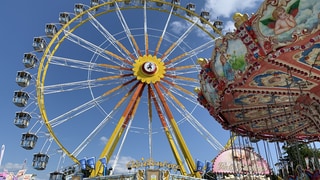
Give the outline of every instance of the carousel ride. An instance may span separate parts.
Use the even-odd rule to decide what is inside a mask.
[[[50,174],[50,179],[63,179],[79,172],[81,177],[97,177],[105,176],[117,178],[117,165],[121,154],[128,154],[133,157],[140,156],[143,160],[130,160],[125,167],[126,172],[134,169],[136,173],[128,174],[125,178],[164,177],[162,178],[177,177],[201,178],[202,174],[198,171],[193,155],[199,154],[199,147],[191,146],[195,138],[202,140],[212,149],[219,151],[224,148],[207,128],[207,120],[196,118],[207,111],[199,104],[194,89],[200,86],[198,76],[201,68],[196,60],[211,53],[215,39],[221,35],[222,21],[211,21],[209,12],[196,9],[196,4],[192,3],[183,4],[178,0],[167,1],[161,0],[117,0],[107,1],[91,0],[89,5],[82,3],[75,4],[72,12],[61,12],[58,17],[59,22],[45,24],[45,36],[33,37],[33,50],[24,54],[23,58],[24,70],[17,72],[16,82],[22,88],[14,92],[13,103],[22,110],[15,112],[14,125],[27,131],[22,134],[20,143],[21,147],[34,152],[32,165],[35,170],[44,171],[50,162],[59,160],[57,169]],[[66,161],[66,156],[75,164],[62,169],[61,164]],[[174,163],[156,161],[164,156],[173,159]],[[157,170],[143,171],[144,167],[157,167]],[[177,176],[171,175],[171,171],[177,172]],[[52,158],[58,154],[61,158]],[[171,27],[178,22],[178,26]]]
[[[273,1],[264,1],[256,13],[251,15],[235,13],[234,18],[236,30],[226,34],[221,38],[216,40],[214,49],[211,58],[198,60],[203,68],[201,72],[201,87],[199,91],[199,101],[220,124],[224,128],[244,137],[248,137],[253,142],[264,140],[271,142],[279,142],[288,144],[305,143],[311,143],[319,141],[320,129],[319,125],[320,109],[320,93],[319,89],[320,77],[319,63],[320,59],[320,13],[319,8],[320,2],[315,0],[275,0]],[[319,166],[308,176],[317,180]],[[297,166],[296,170],[302,175],[307,166]],[[301,179],[297,172],[293,178]],[[319,165],[315,159],[314,163]],[[289,179],[288,175],[285,179]]]

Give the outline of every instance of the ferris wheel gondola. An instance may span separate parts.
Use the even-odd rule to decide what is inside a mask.
[[[45,36],[35,37],[32,45],[34,51],[25,54],[23,61],[28,70],[33,71],[37,67],[37,74],[31,77],[30,73],[23,71],[19,71],[19,77],[23,75],[25,83],[21,85],[24,91],[16,91],[14,97],[14,103],[18,106],[24,108],[22,112],[17,114],[15,123],[19,127],[27,127],[33,113],[41,117],[30,130],[22,135],[21,146],[26,149],[35,149],[35,144],[39,145],[40,136],[36,135],[41,131],[33,128],[45,126],[50,137],[56,144],[74,163],[84,165],[84,170],[88,170],[92,176],[99,176],[103,174],[101,158],[106,158],[107,164],[117,150],[117,157],[124,145],[133,126],[144,126],[138,130],[144,132],[139,134],[148,134],[147,156],[153,157],[157,144],[153,142],[155,131],[162,132],[167,139],[169,147],[182,175],[201,176],[196,170],[196,165],[188,147],[181,126],[188,123],[213,148],[220,150],[222,146],[195,115],[201,111],[194,89],[199,86],[198,74],[201,69],[196,61],[199,57],[211,52],[216,36],[221,35],[220,30],[209,21],[209,12],[197,14],[195,10],[195,5],[188,4],[186,8],[182,7],[179,0],[166,1],[160,0],[137,1],[117,0],[104,2],[91,0],[89,5],[82,3],[76,3],[73,8],[73,12],[60,12],[59,17],[59,23],[49,23],[45,25]],[[41,149],[39,153],[34,154],[33,167],[38,170],[44,170],[49,160],[49,154]],[[187,28],[180,32],[169,29],[170,22],[184,22]],[[108,136],[108,140],[99,151],[88,144],[97,144],[101,136]],[[83,159],[83,155],[89,152],[95,152],[95,160]],[[133,17],[137,20],[133,23],[127,19],[131,11],[140,15]],[[207,37],[199,42],[194,41],[200,32]],[[30,90],[30,94],[32,102],[27,106],[29,94],[26,90]],[[30,80],[35,80],[35,87],[30,86]],[[157,22],[149,20],[157,16]],[[70,131],[70,127],[79,131]],[[38,62],[37,56],[42,58]],[[63,131],[66,135],[61,136]],[[158,22],[160,18],[163,22]]]

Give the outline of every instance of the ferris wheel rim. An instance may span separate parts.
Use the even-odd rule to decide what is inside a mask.
[[[39,66],[38,77],[42,77],[41,78],[37,78],[36,85],[38,102],[41,114],[45,122],[45,124],[50,134],[51,134],[55,141],[62,150],[72,159],[76,162],[78,162],[78,158],[74,157],[63,145],[56,136],[50,124],[46,114],[45,102],[44,97],[44,93],[43,89],[46,76],[47,68],[48,68],[51,57],[55,54],[55,50],[57,50],[58,49],[60,44],[65,40],[66,35],[63,36],[64,38],[58,41],[57,45],[53,48],[52,54],[49,55],[49,58],[47,57],[49,53],[50,48],[53,46],[58,37],[69,25],[75,21],[80,17],[91,12],[95,9],[102,7],[102,4],[97,7],[93,7],[74,17],[58,31],[57,35],[54,36],[46,48],[41,59]],[[83,24],[87,22],[89,20],[84,20],[86,21],[82,21],[76,26],[70,30],[71,32],[79,27]],[[123,0],[115,0],[117,1],[107,2],[103,4],[105,5],[110,5],[111,3],[124,2]],[[150,2],[161,2],[165,4],[173,6],[170,3],[162,1],[156,0],[150,0]],[[100,13],[100,15],[108,14],[109,13],[115,11],[113,8],[113,11],[111,11]],[[185,11],[189,11],[188,10],[180,6],[176,7]],[[196,16],[199,18],[203,18],[191,11],[190,13],[194,13],[194,16]],[[132,9],[136,9],[137,7],[132,5]],[[201,28],[205,33],[207,31]],[[173,15],[177,15],[181,18],[177,13]],[[160,10],[158,9],[150,9],[153,10]],[[47,62],[45,59],[48,58]],[[125,7],[124,10],[126,10]],[[95,16],[97,15],[96,13]]]

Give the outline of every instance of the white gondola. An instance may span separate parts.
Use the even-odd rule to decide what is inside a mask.
[[[186,9],[191,10],[189,11],[195,12],[196,8],[195,4],[191,3],[188,3],[186,7]],[[187,12],[188,17],[189,16],[191,16],[193,15],[189,12]]]
[[[39,52],[43,52],[45,49],[47,45],[45,39],[42,37],[35,37],[33,41],[33,44],[32,45],[35,51]]]
[[[78,15],[84,12],[85,11],[84,6],[85,5],[78,3],[80,4],[75,4],[74,7],[74,12],[77,16]]]
[[[59,21],[61,24],[65,24],[69,22],[71,18],[70,17],[69,13],[63,12],[62,11],[59,15]]]
[[[46,24],[45,28],[45,32],[48,38],[49,36],[50,38],[54,36],[57,32],[58,30],[55,24],[51,23],[50,24]]]
[[[34,155],[32,165],[34,169],[39,170],[44,170],[46,168],[49,158],[50,157],[46,154],[39,153],[35,154]]]
[[[30,122],[31,118],[32,118],[30,114],[26,112],[16,112],[15,118],[14,121],[14,125],[15,125],[20,128],[27,128]]]
[[[38,61],[38,60],[35,54],[30,53],[26,53],[24,54],[23,63],[26,68],[34,68],[36,65]]]
[[[209,21],[210,15],[211,14],[207,11],[202,11],[200,15],[200,16],[206,20],[207,21]],[[201,23],[205,23],[206,22],[202,19],[201,18]]]
[[[25,107],[27,104],[29,98],[29,94],[27,92],[21,91],[15,91],[14,93],[13,102],[16,106],[21,107]]]
[[[26,133],[22,134],[22,136],[20,146],[25,149],[28,150],[30,150],[34,148],[38,139],[38,136],[34,134],[30,133]]]
[[[64,178],[64,174],[60,172],[54,171],[56,172],[51,172],[49,178],[49,180],[63,180]]]
[[[92,7],[97,6],[100,4],[99,1],[100,0],[91,0],[90,3],[91,8]]]
[[[223,22],[219,20],[214,21],[214,24],[213,25],[220,31],[222,31],[223,27]]]
[[[172,0],[171,3],[172,3],[174,7],[173,10],[177,11],[175,10],[177,10],[177,6],[180,6],[180,0]]]
[[[30,83],[31,78],[32,78],[30,74],[30,73],[23,71],[18,71],[17,74],[16,79],[16,83],[21,87],[27,87]]]

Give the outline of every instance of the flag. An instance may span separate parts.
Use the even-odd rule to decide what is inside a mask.
[[[5,145],[3,144],[1,148],[0,161],[0,167],[2,165],[2,161],[5,149]]]

